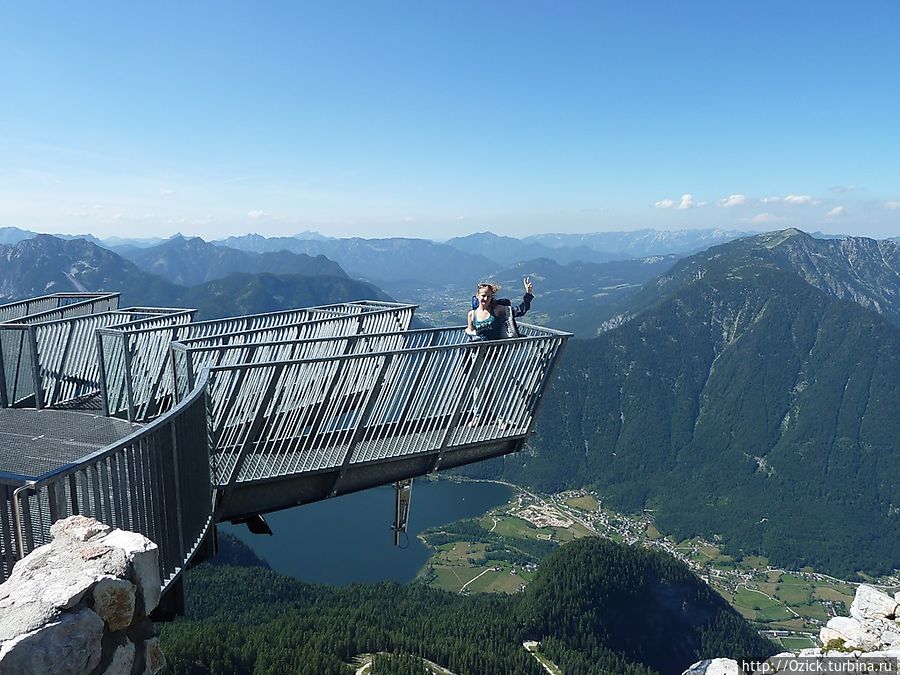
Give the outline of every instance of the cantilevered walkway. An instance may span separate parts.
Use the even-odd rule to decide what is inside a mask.
[[[171,586],[202,547],[209,544],[216,521],[238,520],[517,451],[523,446],[567,333],[521,324],[522,337],[470,344],[462,327],[410,330],[415,305],[363,301],[198,322],[190,309],[136,307],[119,309],[118,294],[52,294],[0,307],[0,581],[7,577],[15,561],[46,541],[53,521],[74,514],[91,515],[113,526],[141,532],[158,544],[164,590]]]

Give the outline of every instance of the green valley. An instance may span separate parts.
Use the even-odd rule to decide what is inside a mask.
[[[422,537],[436,551],[422,573],[422,580],[435,587],[463,594],[483,592],[520,593],[534,577],[541,559],[560,544],[587,536],[603,537],[637,547],[659,550],[683,562],[741,614],[777,643],[788,649],[813,646],[820,627],[832,616],[846,615],[857,585],[808,569],[793,571],[772,567],[765,558],[750,556],[736,560],[722,551],[721,544],[697,537],[681,541],[665,536],[655,528],[652,513],[625,515],[611,510],[598,501],[597,495],[582,490],[543,495],[520,489],[509,503],[486,514],[481,519],[460,521],[424,533]],[[889,589],[900,588],[900,569],[892,575],[868,581]]]

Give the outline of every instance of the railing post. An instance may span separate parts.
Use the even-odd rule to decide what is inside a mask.
[[[226,483],[227,487],[232,487],[236,481],[247,454],[254,443],[254,438],[259,432],[265,421],[265,411],[275,391],[277,384],[281,377],[285,368],[284,364],[280,364],[275,369],[257,408],[255,416],[248,430],[240,451]]]
[[[335,389],[340,381],[349,359],[342,359],[337,365],[328,385],[322,397],[323,402],[329,401]],[[311,421],[309,435],[312,437],[318,434],[321,428],[323,420],[321,416],[317,416],[314,420]],[[341,355],[346,357],[350,352],[350,343],[349,340]]]
[[[48,405],[53,406],[56,402],[62,379],[62,373],[65,372],[65,368],[68,358],[74,333],[75,333],[74,326],[71,322],[66,323],[67,330],[67,334],[62,356],[60,361],[59,372],[57,372],[56,377],[51,390]]]
[[[110,417],[110,409],[109,394],[107,384],[107,373],[103,347],[102,334],[100,330],[95,332],[95,339],[97,352],[98,364],[100,372],[100,386],[102,406],[103,416]]]
[[[0,407],[5,408],[10,407],[9,400],[7,395],[6,366],[6,356],[3,347],[3,336],[7,332],[0,330]]]
[[[550,364],[543,376],[535,385],[535,392],[541,392],[546,386],[545,382],[549,382],[555,372],[560,360],[563,349],[567,343],[567,341],[557,337],[553,339],[558,343],[551,359]],[[537,399],[534,403],[529,424],[529,431],[533,425],[544,399],[543,395],[538,396],[532,395]]]
[[[44,407],[43,393],[41,385],[41,381],[38,350],[37,346],[36,329],[35,325],[29,325],[27,330],[31,354],[31,363],[35,401],[35,408],[39,410]]]
[[[123,351],[124,373],[124,380],[126,392],[126,399],[128,410],[128,418],[130,422],[135,422],[135,413],[134,396],[132,382],[132,375],[131,371],[132,365],[131,348],[127,333],[122,333]]]
[[[399,416],[400,421],[405,420],[415,398],[415,394],[418,390],[424,376],[433,359],[434,352],[427,351],[423,354],[422,361],[413,383],[409,388],[410,394]],[[426,347],[432,347],[436,341],[438,331],[431,331]]]
[[[240,393],[240,390],[247,375],[247,368],[241,368],[238,372],[234,382],[230,386],[228,398],[221,407],[220,409],[225,411],[230,410]],[[218,446],[218,440],[222,434],[222,429],[212,428],[211,454],[215,451]],[[224,425],[226,418],[223,414],[222,423]],[[210,407],[212,410],[213,404],[210,398]],[[210,418],[214,420],[211,413]]]
[[[27,528],[23,526],[24,521],[26,518],[30,521],[30,509],[26,498],[24,506],[20,504],[20,492],[34,489],[29,483],[20,487],[13,492],[13,517],[15,521],[18,555],[19,559],[24,558],[33,547],[33,536],[30,522]]]
[[[471,398],[471,392],[475,378],[480,370],[486,358],[487,345],[483,343],[474,348],[477,354],[474,358],[465,383],[461,390],[461,394],[456,404],[456,410],[452,413],[443,437],[437,451],[434,463],[431,468],[430,472],[432,473],[438,470],[443,457],[444,452],[448,446],[451,433],[459,424],[466,398]]]
[[[384,356],[381,367],[374,383],[369,390],[355,428],[349,441],[347,450],[338,473],[331,487],[330,496],[335,496],[339,485],[342,480],[351,461],[356,446],[365,430],[365,423],[378,399],[388,368],[393,359],[394,353],[390,353]]]
[[[182,502],[181,475],[181,465],[180,461],[176,425],[178,418],[171,420],[169,425],[170,429],[172,466],[175,488],[176,513],[178,546],[178,555],[183,558],[186,553],[184,538],[184,522]]]

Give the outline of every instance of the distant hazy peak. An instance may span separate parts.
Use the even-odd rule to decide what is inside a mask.
[[[333,239],[334,238],[323,235],[317,231],[309,230],[305,230],[305,231],[292,235],[292,238],[302,240],[306,240],[321,241]]]

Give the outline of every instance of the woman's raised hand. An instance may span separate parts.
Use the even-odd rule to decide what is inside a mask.
[[[525,277],[524,278],[524,284],[525,292],[531,294],[533,290],[533,285],[530,279],[531,278],[527,276]]]

